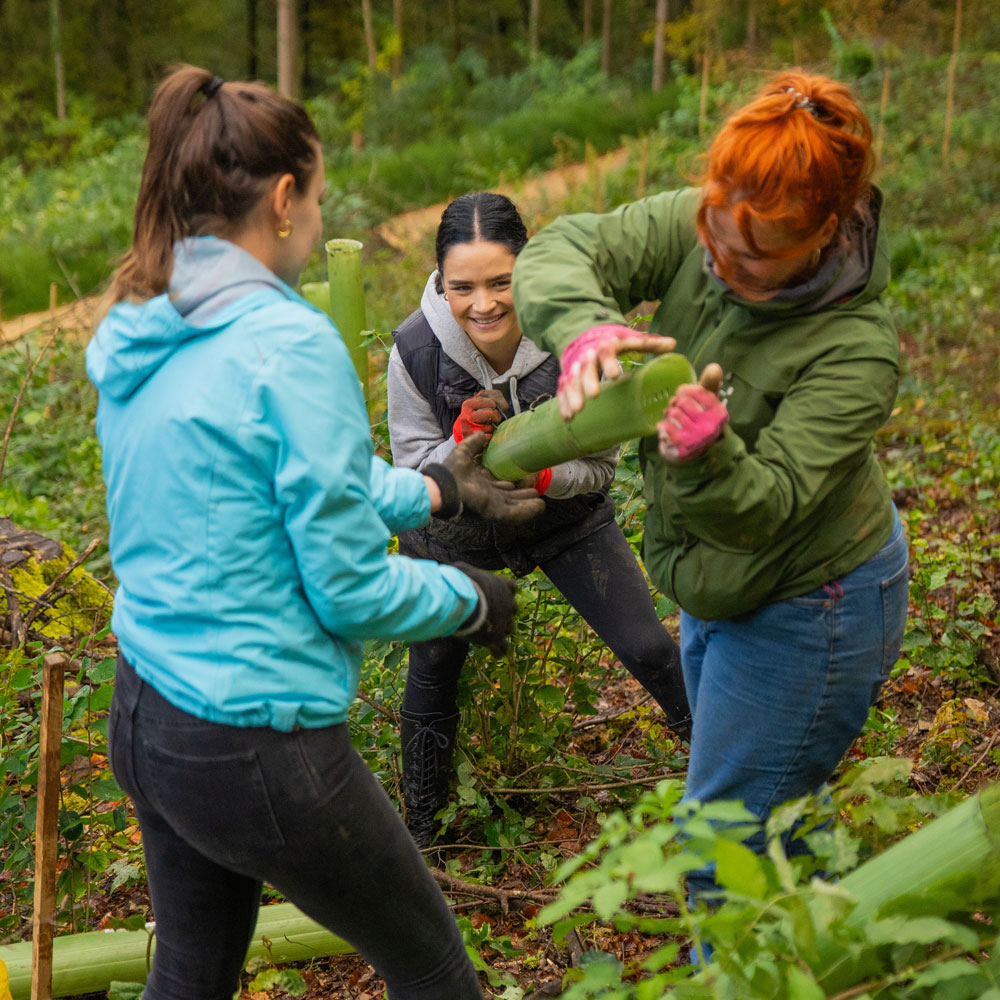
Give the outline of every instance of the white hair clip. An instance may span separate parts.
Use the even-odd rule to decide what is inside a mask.
[[[817,117],[817,110],[811,99],[797,90],[790,86],[785,88],[785,92],[793,95],[795,99],[795,107],[807,110],[813,117]]]

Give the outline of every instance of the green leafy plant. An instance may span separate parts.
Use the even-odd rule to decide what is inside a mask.
[[[652,936],[662,943],[640,962],[627,967],[614,956],[595,954],[570,975],[566,999],[740,998],[791,997],[809,1000],[826,997],[935,998],[1000,996],[1000,962],[987,958],[997,934],[987,915],[1000,913],[1000,876],[994,844],[970,861],[966,869],[907,896],[905,883],[862,921],[850,919],[856,903],[849,890],[815,876],[818,870],[843,877],[927,817],[944,811],[946,799],[918,797],[905,787],[910,762],[876,758],[852,769],[827,799],[801,799],[774,812],[767,825],[768,850],[762,857],[740,843],[757,825],[753,816],[735,803],[682,803],[680,783],[666,781],[644,796],[629,813],[614,812],[587,850],[561,867],[556,878],[566,881],[558,900],[541,911],[539,922],[553,925],[554,941],[604,920]],[[712,906],[689,907],[683,884],[684,873],[713,863],[721,892]],[[664,916],[637,915],[628,904],[639,896],[661,898]],[[790,834],[814,853],[785,856],[779,837]],[[689,940],[697,965],[678,965],[679,944]],[[1000,822],[996,793],[991,797],[992,824]],[[856,890],[864,880],[846,880]],[[849,822],[831,825],[838,814]],[[934,847],[948,853],[947,841]],[[933,870],[932,854],[925,870]]]

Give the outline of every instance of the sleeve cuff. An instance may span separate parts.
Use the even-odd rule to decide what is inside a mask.
[[[731,464],[745,454],[745,446],[741,438],[727,426],[722,437],[711,445],[700,456],[685,462],[665,462],[669,479],[681,486],[697,485],[714,478],[727,466]]]

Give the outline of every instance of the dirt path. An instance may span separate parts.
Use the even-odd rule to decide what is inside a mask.
[[[533,214],[565,198],[587,182],[595,169],[600,174],[624,166],[628,159],[627,149],[620,149],[596,158],[593,164],[579,163],[551,170],[511,185],[502,185],[496,189],[512,198],[525,215]],[[88,337],[94,325],[100,296],[94,295],[56,308],[0,320],[0,346],[13,343],[34,330],[52,331],[75,337]],[[393,248],[405,252],[411,249],[438,225],[447,201],[393,217],[374,228],[379,236]]]
[[[502,185],[495,189],[513,199],[523,214],[534,213],[566,197],[585,183],[589,179],[592,168],[589,163],[579,163],[548,171],[536,177],[532,177],[513,185]],[[447,201],[396,216],[376,227],[376,231],[390,246],[403,251],[409,250],[438,225]],[[628,159],[627,149],[620,149],[596,158],[595,164],[599,174],[624,166]]]
[[[95,295],[77,300],[66,305],[39,312],[27,314],[0,321],[0,346],[12,343],[34,330],[51,331],[79,337],[88,336],[94,325],[100,296]]]

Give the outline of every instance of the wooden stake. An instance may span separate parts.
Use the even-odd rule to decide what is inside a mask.
[[[960,45],[962,9],[962,0],[956,0],[952,55],[949,60],[947,74],[947,87],[943,143],[942,148],[942,162],[946,165],[950,155],[950,144],[952,125],[956,71]]]
[[[603,212],[603,199],[601,185],[600,167],[598,161],[596,151],[589,139],[585,141],[585,156],[593,194],[593,212],[598,213]]]
[[[701,88],[699,108],[699,137],[702,137],[707,127],[707,110],[708,92],[710,76],[710,59],[709,52],[706,50],[702,57],[702,73]]]
[[[278,90],[280,94],[293,100],[297,99],[299,79],[298,54],[299,46],[297,0],[277,0],[277,62]]]
[[[613,0],[603,0],[602,19],[601,73],[606,76],[610,75],[611,52],[612,12],[612,6]]]
[[[640,156],[638,173],[637,192],[637,200],[644,197],[647,176],[648,154],[648,135],[644,135],[641,140],[640,147]]]
[[[52,1000],[53,943],[55,926],[55,892],[60,784],[60,766],[63,708],[63,694],[66,658],[62,653],[52,653],[45,656],[43,664],[36,828],[32,948],[31,1000]]]
[[[888,107],[890,88],[890,70],[887,66],[884,71],[880,105],[879,121],[875,143],[875,149],[876,163],[881,164],[885,135],[885,120]]]
[[[662,89],[664,74],[666,25],[669,13],[668,8],[668,0],[656,0],[655,16],[652,85],[653,93],[658,92]]]

